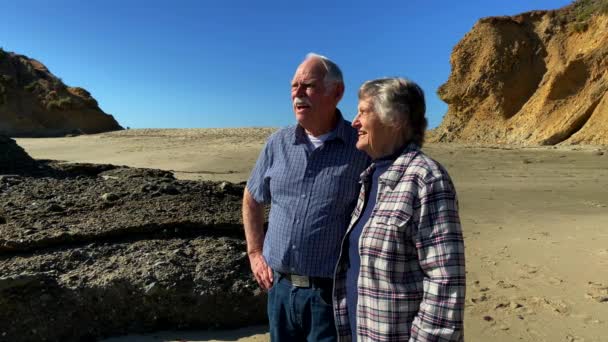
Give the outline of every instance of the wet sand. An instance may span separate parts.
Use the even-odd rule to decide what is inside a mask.
[[[465,335],[467,341],[605,341],[608,334],[608,148],[587,146],[529,147],[488,147],[459,145],[429,144],[423,149],[446,167],[454,180],[458,192],[466,247],[467,269],[467,302],[465,324]],[[132,130],[87,136],[45,139],[16,139],[35,158],[82,162],[105,163],[172,170],[178,178],[187,179],[245,181],[267,136],[273,129],[183,129],[167,130]],[[227,331],[169,332],[109,339],[114,341],[267,341],[268,337],[264,326]]]

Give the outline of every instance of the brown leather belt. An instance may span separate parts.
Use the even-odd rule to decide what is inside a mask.
[[[313,277],[297,275],[295,274],[279,273],[281,277],[289,281],[293,286],[298,287],[307,288],[315,286],[316,287],[329,287],[333,286],[333,281],[331,278]]]

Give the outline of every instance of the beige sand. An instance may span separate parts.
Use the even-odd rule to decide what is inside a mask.
[[[459,195],[467,251],[468,289],[465,327],[467,341],[608,341],[608,152],[595,147],[492,148],[457,145],[430,145],[424,148],[427,153],[445,165],[454,179]],[[253,165],[270,129],[190,129],[186,130],[132,130],[98,135],[48,139],[18,139],[18,143],[34,157],[80,162],[109,163],[174,170],[178,178],[244,181]],[[136,341],[183,340],[191,341],[214,340],[262,341],[269,339],[262,328],[257,327],[246,330],[160,333],[142,337]],[[134,341],[136,337],[130,336],[121,341]]]

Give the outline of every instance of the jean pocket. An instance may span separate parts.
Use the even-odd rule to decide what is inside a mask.
[[[324,305],[331,306],[333,302],[332,297],[332,291],[327,289],[317,288],[315,291],[317,295],[319,302]]]

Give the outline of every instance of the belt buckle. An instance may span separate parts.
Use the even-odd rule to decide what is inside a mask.
[[[291,274],[290,276],[290,280],[294,287],[310,287],[310,278],[307,276],[303,276]]]

